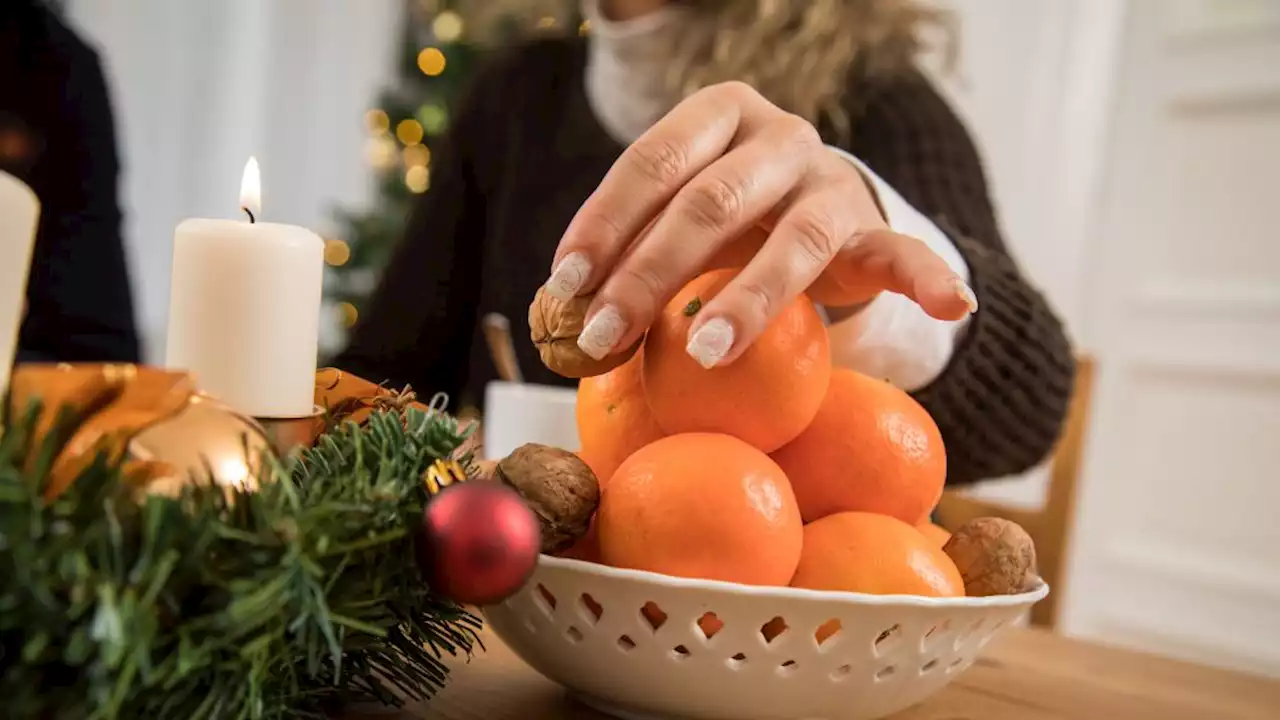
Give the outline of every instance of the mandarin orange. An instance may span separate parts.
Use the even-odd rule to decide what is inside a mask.
[[[603,483],[632,452],[665,435],[654,419],[644,395],[642,379],[643,347],[630,360],[606,373],[582,379],[577,388],[576,419],[582,455],[590,458],[588,463]]]
[[[832,307],[860,305],[875,299],[882,290],[880,284],[866,279],[856,279],[844,277],[836,271],[829,268],[810,285],[806,292],[814,302]]]
[[[946,459],[940,432],[927,411],[908,394],[887,382],[839,367],[832,372],[827,394],[814,420],[798,438],[771,454],[791,480],[806,523],[840,511],[865,511],[890,515],[914,526],[926,520],[941,496],[946,476]]]
[[[938,547],[944,547],[951,537],[951,533],[944,528],[928,521],[927,521],[916,526],[921,533]]]
[[[963,580],[953,561],[915,528],[893,517],[866,512],[840,512],[805,525],[801,559],[791,583],[794,587],[818,590],[858,592],[873,594],[897,594],[939,597],[960,597],[964,595]]]
[[[608,475],[601,473],[605,468],[605,464],[593,453],[581,448],[573,453],[586,464],[592,471],[601,485],[608,480]]]
[[[806,290],[806,294],[816,303],[835,307],[857,305],[874,299],[881,290],[883,279],[875,277],[860,266],[837,261],[828,266]],[[707,270],[744,267],[753,259],[769,236],[769,232],[761,226],[755,226],[721,247],[706,265]]]
[[[596,519],[601,558],[608,565],[679,576],[760,585],[786,586],[794,572],[801,552],[802,524],[787,477],[767,455],[733,436],[707,433],[691,433],[670,436],[653,442],[630,456],[604,486]]]
[[[560,557],[582,560],[596,563],[600,563],[598,537],[594,513],[586,534],[571,546],[559,554]],[[602,463],[591,454],[580,449],[575,453],[595,474],[600,488],[603,488],[609,476],[601,474]]]
[[[668,615],[656,603],[649,601],[641,609],[641,613],[656,632],[668,619]],[[714,637],[723,627],[723,623],[714,613],[706,612],[697,621],[698,627],[707,639]],[[773,639],[766,636],[767,641]]]
[[[760,250],[768,236],[768,232],[760,226],[754,226],[720,248],[706,265],[706,270],[733,269],[737,270],[746,266]]]
[[[706,370],[685,351],[690,330],[701,305],[712,298],[737,274],[734,269],[712,271],[693,280],[674,297],[648,331],[643,360],[644,392],[658,425],[669,433],[709,432],[732,435],[768,453],[794,439],[813,419],[827,391],[831,368],[827,332],[812,302],[803,295],[789,302],[750,347],[731,363]]]
[[[560,553],[561,557],[596,563],[600,562],[599,540],[595,516],[593,516],[586,534],[566,550]]]

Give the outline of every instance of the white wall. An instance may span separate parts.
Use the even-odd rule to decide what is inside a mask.
[[[236,217],[240,175],[247,157],[254,154],[262,164],[265,218],[332,232],[331,209],[368,201],[371,180],[363,154],[363,114],[391,73],[401,3],[388,1],[304,0],[71,0],[68,4],[72,21],[103,55],[114,98],[124,165],[123,203],[140,323],[150,361],[160,361],[167,314],[172,231],[186,217]]]

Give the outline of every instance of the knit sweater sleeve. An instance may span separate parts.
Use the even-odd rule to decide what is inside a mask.
[[[968,265],[979,308],[960,339],[948,366],[934,382],[914,394],[938,422],[948,453],[948,484],[962,484],[1026,471],[1049,455],[1061,429],[1072,392],[1075,356],[1060,320],[1042,294],[1028,282],[1002,240],[979,154],[961,121],[926,79],[917,74],[861,88],[862,103],[852,116],[852,151],[951,237]]]

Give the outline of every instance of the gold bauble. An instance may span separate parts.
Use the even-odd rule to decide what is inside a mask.
[[[324,426],[323,407],[316,407],[311,415],[295,418],[250,418],[198,390],[187,372],[142,366],[86,363],[82,364],[22,364],[15,368],[9,388],[8,417],[21,417],[40,403],[30,443],[38,445],[54,433],[61,448],[51,464],[43,494],[46,500],[54,500],[99,457],[123,464],[124,478],[131,486],[149,493],[176,495],[185,483],[210,481],[226,488],[255,489],[271,457],[286,457],[312,445]],[[26,458],[24,470],[33,471],[48,459],[37,451]],[[388,402],[412,400],[387,392]]]
[[[127,447],[130,460],[145,466],[146,470],[139,479],[149,493],[175,495],[193,479],[208,479],[227,488],[254,489],[263,469],[263,460],[273,449],[262,426],[251,418],[238,414],[217,400],[197,394],[190,397],[186,406],[176,414],[152,424],[134,436]]]

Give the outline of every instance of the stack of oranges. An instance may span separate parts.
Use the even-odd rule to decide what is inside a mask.
[[[785,308],[751,347],[731,364],[706,370],[685,352],[686,338],[699,308],[737,274],[727,269],[709,272],[690,283],[672,301],[647,334],[642,350],[623,366],[579,383],[577,414],[582,456],[602,484],[600,505],[588,535],[567,553],[570,557],[670,575],[750,584],[885,594],[907,594],[945,597],[965,594],[959,571],[942,549],[948,534],[928,521],[942,492],[947,464],[941,437],[929,414],[907,394],[886,381],[831,366],[826,329],[812,301],[802,295]]]

